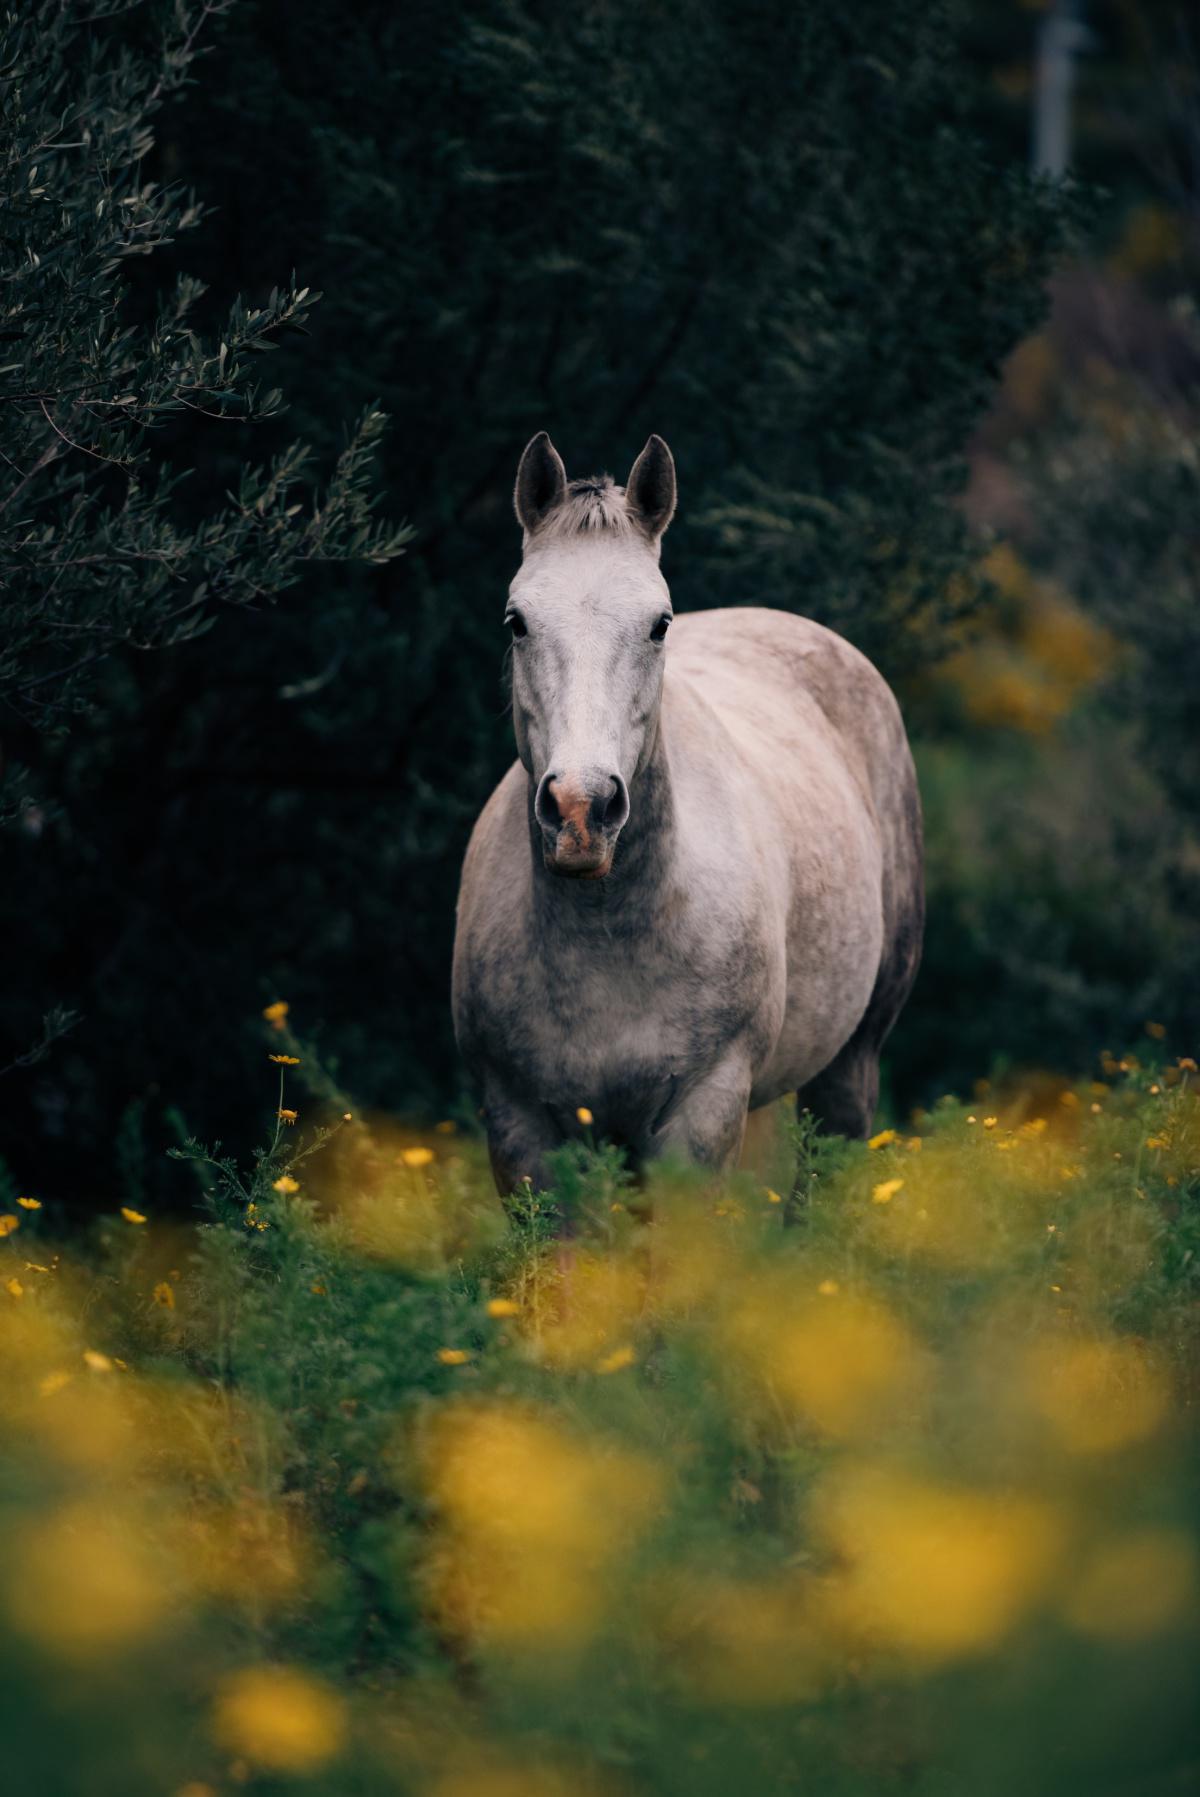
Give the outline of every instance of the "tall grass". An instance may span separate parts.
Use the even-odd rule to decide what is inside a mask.
[[[206,1220],[197,1228],[148,1216],[131,1201],[84,1249],[57,1247],[34,1194],[11,1194],[0,1249],[0,1398],[5,1418],[0,1735],[9,1790],[49,1797],[205,1797],[237,1791],[340,1797],[557,1797],[729,1793],[1171,1793],[1196,1770],[1197,1558],[1194,1421],[1200,1126],[1193,1065],[1108,1060],[1105,1080],[968,1110],[954,1101],[865,1147],[800,1135],[798,1195],[667,1167],[640,1189],[589,1131],[559,1156],[553,1192],[524,1194],[511,1221],[494,1200],[478,1142],[446,1124],[424,1139],[355,1115],[292,1039],[276,1006],[281,1085],[266,1148],[247,1168],[188,1145]]]

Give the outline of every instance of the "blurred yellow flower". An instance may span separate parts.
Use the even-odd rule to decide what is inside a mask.
[[[403,1150],[400,1158],[407,1167],[417,1169],[428,1165],[433,1162],[435,1158],[434,1151],[427,1146],[419,1145]]]
[[[429,1479],[443,1524],[428,1567],[429,1583],[444,1626],[502,1644],[509,1650],[555,1656],[585,1643],[619,1594],[621,1557],[631,1550],[659,1495],[658,1472],[644,1459],[601,1442],[575,1437],[559,1424],[537,1418],[517,1406],[460,1404],[441,1414],[429,1438]]]
[[[1178,1058],[1177,1064],[1180,1070],[1190,1072],[1196,1072],[1198,1068],[1196,1060],[1190,1056]]]
[[[27,1196],[20,1196],[16,1201],[18,1206],[29,1211],[35,1211],[42,1208],[41,1201],[35,1198]]]
[[[217,1694],[212,1720],[213,1736],[223,1749],[271,1772],[296,1774],[311,1771],[328,1763],[340,1751],[346,1732],[344,1706],[332,1689],[296,1669],[279,1666],[251,1668],[227,1678]]]
[[[830,1587],[831,1615],[850,1632],[923,1662],[936,1663],[985,1650],[1010,1630],[1040,1593],[1060,1551],[1063,1529],[1057,1513],[1041,1501],[925,1482],[881,1468],[847,1468],[818,1490],[813,1505],[817,1527],[847,1569]]]
[[[83,1501],[59,1510],[25,1530],[9,1544],[21,1573],[9,1586],[8,1612],[19,1630],[57,1654],[70,1659],[86,1658],[140,1639],[165,1619],[171,1594],[145,1544],[140,1517],[103,1514]]]
[[[310,1288],[310,1292],[314,1295],[322,1296],[327,1295],[327,1288],[323,1283],[318,1281],[311,1284]]]
[[[607,1375],[624,1369],[634,1364],[636,1360],[636,1354],[631,1346],[623,1345],[601,1359],[596,1363],[595,1370],[598,1374]]]
[[[996,1127],[998,1120],[995,1116],[984,1117],[983,1123],[983,1127],[988,1130],[992,1130]]]
[[[1028,1351],[1024,1365],[1026,1402],[1053,1428],[1066,1450],[1079,1455],[1102,1454],[1120,1450],[1152,1434],[1164,1420],[1170,1396],[1161,1373],[1134,1343],[1117,1339],[1065,1339],[1043,1340]]]
[[[69,1384],[74,1375],[64,1370],[56,1370],[46,1375],[40,1380],[38,1385],[39,1395],[45,1398],[52,1396]]]
[[[542,1305],[536,1344],[542,1358],[551,1365],[593,1368],[598,1358],[620,1346],[634,1330],[645,1303],[644,1272],[628,1258],[580,1250],[574,1257],[569,1278]]]
[[[460,1366],[470,1361],[472,1357],[471,1351],[458,1348],[442,1347],[437,1352],[437,1358],[440,1363],[449,1366]]]
[[[832,1296],[837,1294],[840,1288],[837,1281],[828,1278],[820,1282],[817,1288],[820,1295],[825,1296]]]
[[[1175,1530],[1145,1529],[1110,1539],[1093,1554],[1062,1605],[1067,1620],[1078,1632],[1105,1640],[1126,1641],[1141,1639],[1164,1630],[1191,1613],[1196,1598],[1197,1574],[1196,1550],[1187,1535]]]
[[[577,1108],[576,1115],[578,1120],[583,1126],[588,1127],[592,1125],[594,1121],[594,1117],[592,1111],[584,1105]]]
[[[281,1107],[278,1111],[278,1116],[280,1120],[289,1125],[294,1125],[297,1120],[298,1114],[296,1110]]]
[[[870,1138],[867,1145],[869,1150],[875,1150],[894,1143],[897,1138],[895,1129],[887,1128]]]
[[[772,1189],[766,1187],[766,1195],[769,1203],[774,1204],[781,1204],[782,1200],[781,1195]]]
[[[24,1295],[24,1288],[19,1279],[14,1276],[7,1279],[5,1289],[13,1298],[18,1299]]]
[[[776,1415],[782,1404],[800,1413],[827,1433],[841,1439],[878,1426],[881,1417],[896,1414],[902,1400],[921,1387],[925,1363],[907,1329],[892,1313],[872,1300],[847,1293],[833,1306],[821,1295],[797,1302],[796,1287],[789,1279],[758,1283],[746,1279],[731,1311],[717,1322],[736,1358]],[[744,1393],[747,1402],[755,1397],[753,1386]]]
[[[901,1178],[894,1178],[875,1185],[872,1190],[872,1201],[877,1204],[887,1204],[903,1188],[905,1181]]]
[[[294,1066],[300,1064],[300,1058],[289,1054],[277,1054],[271,1053],[268,1058],[274,1063],[287,1066]]]
[[[290,1007],[286,1001],[277,1001],[264,1008],[262,1015],[276,1030],[283,1030]]]
[[[436,1123],[435,1128],[435,1133],[450,1136],[456,1133],[457,1125],[451,1120],[443,1120]]]
[[[503,1298],[491,1298],[486,1305],[486,1313],[489,1317],[498,1319],[516,1316],[519,1312],[519,1305],[511,1299]]]
[[[175,1306],[174,1289],[168,1281],[160,1281],[153,1288],[153,1298],[155,1303],[164,1308],[173,1310]]]
[[[595,1788],[589,1780],[583,1785],[577,1775],[560,1774],[552,1769],[533,1765],[524,1759],[519,1766],[504,1767],[486,1763],[478,1764],[471,1762],[440,1777],[435,1785],[422,1787],[424,1797],[580,1797],[581,1790],[586,1789],[590,1797]]]
[[[124,1220],[133,1225],[144,1225],[147,1221],[146,1216],[133,1208],[121,1206],[120,1213]]]
[[[20,1218],[10,1213],[0,1215],[0,1239],[7,1237],[20,1227]]]
[[[292,1195],[300,1190],[300,1182],[290,1175],[284,1174],[272,1183],[273,1189],[283,1195]]]
[[[113,1368],[113,1362],[111,1358],[96,1350],[87,1349],[83,1351],[82,1357],[85,1363],[92,1371],[104,1373],[110,1372]]]

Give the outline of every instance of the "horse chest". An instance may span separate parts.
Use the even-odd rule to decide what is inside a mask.
[[[525,1081],[543,1099],[572,1106],[588,1102],[588,1095],[645,1093],[648,1105],[664,1081],[687,1079],[722,1057],[730,1041],[760,1021],[765,1032],[774,1027],[771,982],[767,976],[767,956],[751,937],[717,949],[684,928],[668,939],[660,931],[632,941],[626,938],[550,939],[529,965],[517,1002],[522,1021],[520,1057]]]

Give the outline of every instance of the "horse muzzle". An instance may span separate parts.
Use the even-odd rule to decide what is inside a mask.
[[[540,780],[535,798],[535,814],[542,833],[544,862],[550,871],[568,878],[602,879],[610,872],[618,834],[629,816],[628,786],[619,774],[588,769],[578,773],[548,773]]]

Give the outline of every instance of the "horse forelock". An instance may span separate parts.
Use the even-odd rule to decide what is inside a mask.
[[[564,497],[547,514],[537,527],[535,538],[540,543],[599,533],[626,536],[634,531],[636,520],[626,503],[625,489],[619,486],[607,475],[569,481]]]

